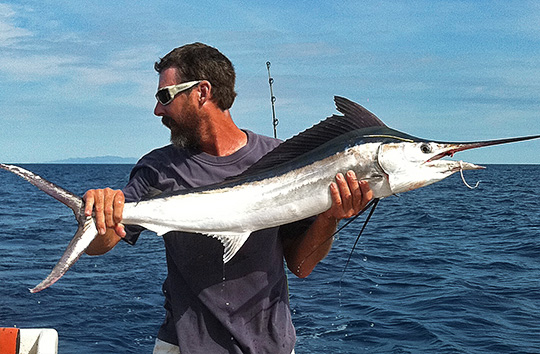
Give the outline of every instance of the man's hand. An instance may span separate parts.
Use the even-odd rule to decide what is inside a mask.
[[[86,192],[83,198],[85,202],[85,216],[91,216],[93,212],[96,220],[96,226],[100,235],[104,235],[108,228],[113,228],[119,237],[124,237],[125,233],[123,225],[121,224],[123,208],[125,201],[123,192],[120,190],[113,190],[109,188],[101,189],[90,190]]]
[[[88,216],[94,215],[99,236],[94,239],[85,252],[92,255],[102,254],[107,252],[111,249],[126,235],[123,224],[121,224],[122,217],[125,200],[122,190],[114,190],[107,188],[103,189],[88,190],[85,194],[83,198],[85,202],[85,215]]]
[[[373,194],[367,182],[365,181],[358,182],[356,175],[353,171],[348,171],[345,178],[341,173],[337,174],[336,179],[337,180],[330,185],[330,191],[332,199],[332,207],[322,215],[328,218],[333,218],[338,221],[345,218],[349,218],[359,213],[369,202],[373,198]]]

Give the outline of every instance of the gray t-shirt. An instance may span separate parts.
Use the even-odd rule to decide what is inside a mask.
[[[301,235],[310,224],[309,220],[288,225],[254,232],[235,256],[225,265],[222,260],[223,248],[219,240],[202,235],[179,232],[171,232],[164,235],[168,272],[163,288],[165,299],[166,318],[158,333],[158,339],[179,346],[182,353],[291,353],[295,342],[295,333],[289,308],[287,280],[283,264],[283,252],[281,237],[292,237]],[[230,156],[218,157],[204,153],[178,149],[171,145],[152,151],[141,159],[132,171],[130,180],[124,190],[126,201],[137,201],[156,190],[167,192],[204,186],[220,182],[228,177],[240,174],[279,144],[278,140],[245,131],[248,137],[248,144]],[[141,231],[140,227],[128,227],[126,242],[135,243]]]

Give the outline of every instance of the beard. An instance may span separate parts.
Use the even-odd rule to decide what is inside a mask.
[[[162,119],[162,123],[171,130],[170,141],[175,147],[185,149],[199,149],[201,140],[199,117],[195,113],[193,109],[187,109],[182,117],[182,122],[178,122],[168,116],[164,116]]]

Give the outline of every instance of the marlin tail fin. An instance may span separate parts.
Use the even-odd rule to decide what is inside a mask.
[[[67,271],[80,257],[84,252],[88,246],[97,235],[97,229],[95,225],[93,217],[88,217],[84,215],[84,202],[82,198],[23,168],[14,165],[0,164],[0,168],[4,169],[17,175],[23,178],[41,190],[69,207],[74,213],[78,223],[78,229],[63,255],[51,272],[40,284],[29,290],[33,293],[40,291],[50,286],[64,275]]]

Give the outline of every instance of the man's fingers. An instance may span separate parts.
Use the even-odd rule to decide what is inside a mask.
[[[116,223],[115,230],[116,234],[121,237],[124,238],[126,235],[125,229],[123,224],[118,223],[117,225]]]
[[[106,225],[104,211],[104,190],[95,190],[94,195],[94,211],[96,223],[97,228],[99,233],[103,235],[106,231]]]
[[[338,187],[337,183],[333,182],[332,182],[330,186],[330,190],[332,201],[332,207],[341,207],[342,203],[342,201],[340,195],[339,187]]]
[[[87,191],[84,196],[85,204],[85,215],[90,216],[94,215],[96,222],[96,226],[100,234],[105,234],[108,228],[114,228],[117,234],[122,237],[125,236],[124,226],[119,224],[122,220],[123,209],[125,202],[125,198],[123,192],[120,190],[113,190],[109,188],[104,189],[97,189]]]
[[[116,191],[114,197],[114,210],[113,219],[115,224],[119,224],[122,220],[123,208],[125,203],[125,199],[124,195],[122,191]],[[123,231],[123,226],[122,229]]]
[[[352,206],[352,197],[351,190],[350,190],[348,182],[343,175],[344,174],[339,173],[336,177],[336,182],[339,188],[340,200],[341,198],[342,212],[346,215],[343,217],[347,217],[348,211],[351,210]]]
[[[115,226],[116,223],[115,223],[113,219],[114,213],[114,208],[113,204],[115,200],[115,195],[112,189],[108,188],[107,187],[104,191],[104,215],[105,223],[107,228],[111,228]]]
[[[370,187],[367,181],[361,181],[359,186],[361,191],[362,197],[361,207],[359,211],[365,207],[373,198],[373,192]]]
[[[366,205],[372,199],[373,195],[368,183],[365,181],[358,181],[356,174],[352,171],[348,171],[345,177],[341,174],[337,174],[334,182],[331,184],[330,189],[332,200],[332,206],[327,213],[327,214],[339,219],[349,218],[359,213]]]
[[[88,216],[92,216],[94,203],[94,195],[95,191],[93,190],[88,190],[83,197],[85,202],[85,215]]]
[[[363,192],[360,187],[360,184],[357,178],[355,173],[352,171],[348,171],[347,176],[348,187],[349,187],[352,198],[351,204],[352,214],[351,216],[355,215],[361,211],[363,207],[362,203],[363,197]]]

